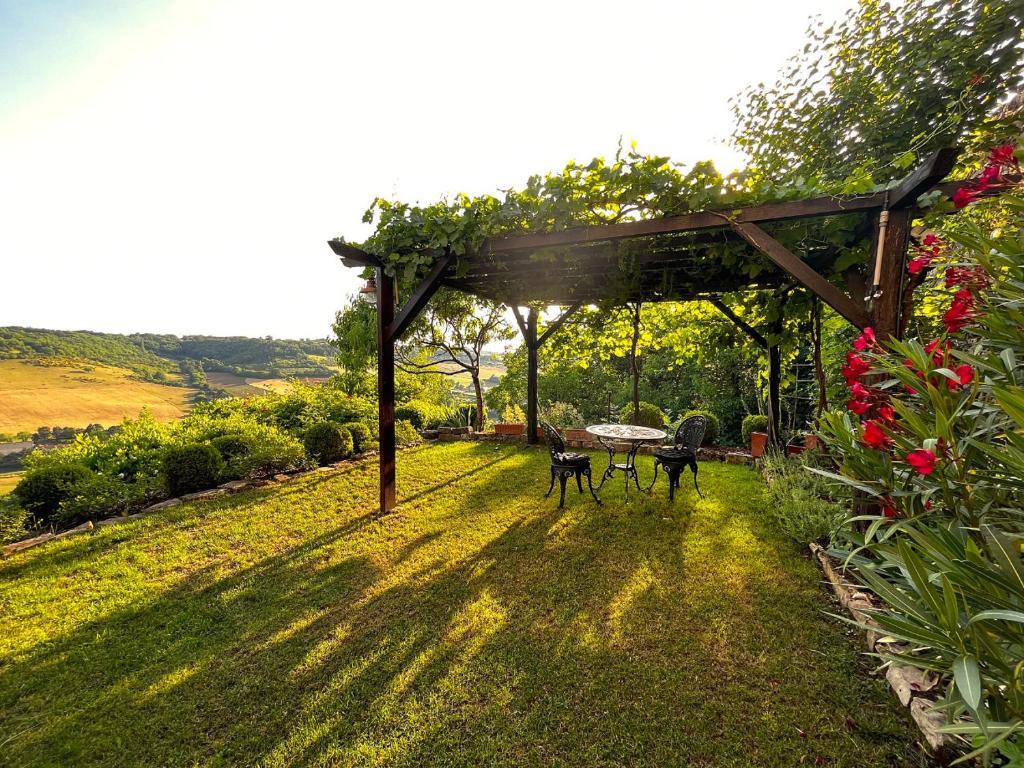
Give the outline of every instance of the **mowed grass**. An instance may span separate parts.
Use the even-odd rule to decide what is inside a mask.
[[[919,766],[911,726],[884,684],[867,673],[856,634],[824,613],[833,610],[813,563],[770,530],[758,477],[748,468],[705,462],[701,470],[703,502],[686,482],[674,505],[667,504],[665,486],[624,506],[620,482],[604,487],[602,508],[572,488],[563,511],[543,496],[549,475],[546,451],[450,442],[399,453],[399,511],[376,519],[376,467],[373,461],[202,504],[193,504],[30,550],[0,564],[0,763],[5,765],[704,766]]]
[[[193,389],[134,380],[130,371],[114,367],[92,364],[80,367],[34,365],[24,360],[0,360],[0,432],[33,431],[41,426],[60,426],[83,427],[91,423],[99,423],[108,426],[120,423],[125,416],[135,417],[145,407],[159,420],[166,421],[178,418],[188,410],[190,401],[195,393]]]

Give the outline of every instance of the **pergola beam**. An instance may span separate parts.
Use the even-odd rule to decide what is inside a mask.
[[[427,275],[418,286],[392,322],[388,330],[389,338],[393,341],[397,341],[426,305],[429,300],[442,285],[442,280],[455,258],[450,252],[446,252],[439,260],[434,263]]]
[[[766,350],[770,347],[766,338],[741,318],[717,296],[710,296],[706,300],[715,307],[747,335],[761,348]]]
[[[857,303],[766,232],[755,224],[745,223],[730,219],[729,225],[749,243],[760,251],[774,263],[858,328],[865,328],[870,322],[867,312]]]
[[[930,155],[910,174],[906,177],[895,187],[889,190],[888,208],[893,209],[914,206],[918,197],[931,189],[952,171],[960,154],[960,148],[955,146],[940,149]]]

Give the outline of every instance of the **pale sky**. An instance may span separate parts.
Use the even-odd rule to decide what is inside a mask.
[[[561,168],[567,160],[613,154],[619,137],[637,140],[639,150],[687,162],[710,158],[724,171],[743,163],[725,143],[733,124],[728,99],[750,83],[773,81],[782,63],[802,48],[809,15],[838,19],[854,0],[615,2],[268,2],[244,1],[156,2],[0,0],[0,324],[120,332],[303,337],[326,337],[335,312],[359,285],[356,271],[343,268],[325,243],[336,235],[359,241],[369,233],[361,215],[376,195],[426,203],[461,190],[477,194],[523,183],[530,174]]]

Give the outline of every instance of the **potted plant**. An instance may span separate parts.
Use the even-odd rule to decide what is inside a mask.
[[[750,438],[751,454],[753,458],[758,458],[764,455],[768,440],[768,434],[765,432],[752,432]]]

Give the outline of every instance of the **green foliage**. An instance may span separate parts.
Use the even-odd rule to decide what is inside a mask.
[[[8,494],[0,497],[0,544],[10,543],[24,537],[26,528],[30,525],[31,521],[26,511],[22,508],[13,494]]]
[[[445,423],[451,417],[453,412],[450,408],[425,401],[413,400],[396,407],[395,414],[396,419],[409,421],[418,429],[435,429]]]
[[[522,408],[516,403],[510,403],[506,405],[502,411],[501,419],[503,423],[512,424],[525,424],[526,416]]]
[[[448,410],[447,415],[441,423],[441,426],[458,428],[462,427],[473,426],[477,424],[477,409],[475,405],[468,403],[462,403]]]
[[[235,460],[247,457],[250,452],[250,447],[248,443],[242,435],[237,433],[223,434],[213,439],[209,442],[218,452],[228,466]]]
[[[1019,3],[973,0],[951,3],[916,0],[893,4],[878,0],[865,0],[849,11],[841,23],[811,30],[809,43],[772,86],[756,85],[734,104],[737,125],[735,143],[750,155],[755,175],[777,181],[808,184],[845,180],[845,191],[862,191],[875,182],[903,176],[915,160],[933,149],[949,145],[981,125],[1005,96],[1021,87],[1024,73],[1020,66],[1020,30],[1024,20]]]
[[[29,470],[19,482],[12,492],[20,504],[34,519],[34,523],[39,526],[46,526],[51,524],[62,503],[73,496],[78,486],[89,481],[92,475],[88,468],[79,463],[63,462],[44,467],[37,467]]]
[[[778,529],[799,544],[805,546],[813,542],[827,544],[848,515],[849,511],[849,494],[828,484],[822,476],[809,472],[803,459],[778,456],[765,456],[763,469],[769,488],[768,512]]]
[[[749,446],[751,441],[751,437],[754,432],[766,432],[768,428],[769,420],[766,415],[758,414],[752,414],[745,417],[742,422],[741,431],[742,440],[744,446]]]
[[[172,446],[163,453],[162,472],[166,489],[170,496],[175,497],[214,487],[218,482],[224,467],[224,461],[215,448],[208,444],[192,444],[180,446]]]
[[[397,420],[395,423],[395,428],[396,444],[400,447],[404,447],[416,445],[422,442],[422,438],[412,423],[406,420]]]
[[[369,449],[373,446],[374,442],[372,433],[369,427],[360,422],[348,422],[341,425],[343,429],[346,429],[352,436],[354,453],[361,453]]]
[[[542,418],[559,429],[580,428],[585,425],[584,419],[574,406],[570,404],[561,402],[553,402],[546,406],[542,414]]]
[[[351,456],[353,452],[353,438],[351,432],[344,428],[332,423],[319,423],[307,429],[303,436],[303,442],[307,454],[322,466],[340,461]]]
[[[716,444],[720,431],[720,423],[717,415],[708,411],[696,410],[691,410],[683,414],[680,420],[680,422],[691,416],[697,415],[704,416],[707,420],[707,422],[702,445],[709,445]]]
[[[640,407],[638,425],[660,429],[664,427],[668,421],[665,413],[657,406],[648,402],[640,401]],[[630,424],[634,423],[632,405],[628,404],[623,406],[620,412],[620,423],[625,424]]]

